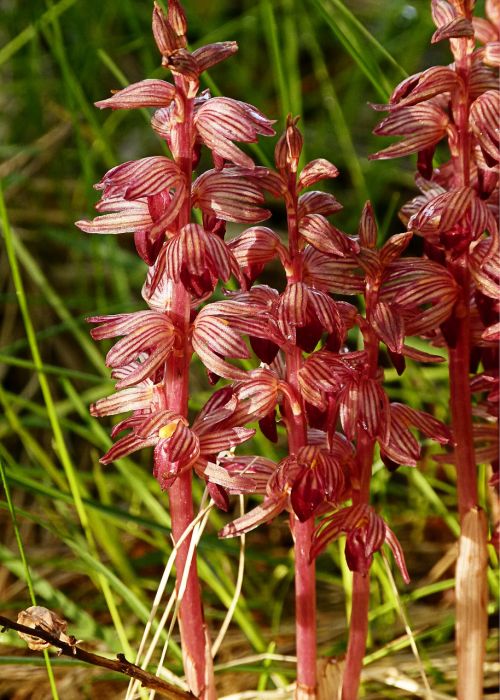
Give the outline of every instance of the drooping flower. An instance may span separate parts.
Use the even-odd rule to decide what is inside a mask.
[[[405,582],[409,583],[410,579],[406,566],[402,549],[396,537],[390,528],[371,506],[364,504],[358,504],[341,509],[328,516],[318,525],[313,538],[311,550],[311,558],[317,557],[324,549],[328,543],[336,539],[342,534],[346,534],[346,560],[350,570],[364,575],[368,574],[372,561],[374,553],[380,550],[384,543],[388,543]]]

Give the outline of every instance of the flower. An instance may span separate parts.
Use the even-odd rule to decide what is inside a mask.
[[[113,432],[113,437],[125,430],[131,431],[120,438],[100,460],[104,465],[147,447],[154,447],[154,465],[153,474],[163,490],[168,490],[178,476],[188,470],[194,469],[202,478],[209,463],[213,463],[219,454],[249,439],[256,431],[238,425],[236,412],[239,405],[238,400],[230,389],[224,389],[211,396],[190,427],[186,418],[168,409],[144,410],[136,411],[129,417],[116,426]],[[215,468],[213,464],[209,477],[212,483],[220,483],[233,489],[253,490],[253,485],[251,480],[227,473],[222,467]]]
[[[371,506],[364,504],[359,504],[340,509],[326,517],[317,527],[313,536],[310,556],[315,559],[330,542],[342,534],[346,534],[346,560],[350,570],[366,576],[369,571],[374,553],[380,550],[384,543],[388,543],[405,582],[409,583],[410,579],[400,544],[390,528]]]
[[[263,503],[224,527],[219,533],[221,538],[239,536],[254,529],[261,524],[268,522],[285,510],[295,513],[301,522],[307,520],[320,510],[336,504],[347,497],[348,480],[343,461],[349,453],[344,450],[328,450],[322,445],[306,445],[298,450],[297,454],[292,454],[284,458],[272,470],[272,465],[257,462],[256,482],[262,490],[262,476],[268,476],[266,487],[266,495]],[[246,463],[239,460],[229,468],[232,475],[243,474],[251,478],[255,478],[251,472],[252,460]]]

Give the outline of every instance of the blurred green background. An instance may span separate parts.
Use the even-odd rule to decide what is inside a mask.
[[[74,228],[74,220],[92,217],[97,195],[93,186],[106,170],[125,160],[159,153],[159,143],[149,128],[147,111],[99,112],[92,103],[128,83],[163,74],[150,29],[152,4],[147,0],[62,0],[55,2],[0,0],[0,165],[2,230],[14,243],[10,259],[3,240],[0,261],[3,311],[0,324],[0,455],[4,488],[0,509],[0,597],[1,613],[12,617],[31,603],[19,543],[29,564],[35,599],[68,619],[70,632],[104,653],[126,652],[133,659],[164,566],[171,550],[167,501],[152,478],[148,452],[103,469],[97,460],[109,444],[109,422],[89,418],[88,403],[113,391],[104,362],[105,345],[90,341],[85,316],[144,308],[139,295],[146,268],[135,253],[131,236],[92,237]],[[400,231],[396,210],[413,193],[413,159],[369,163],[366,157],[387,143],[371,134],[378,118],[368,104],[386,101],[392,89],[406,74],[450,60],[445,46],[429,46],[433,29],[428,1],[323,0],[185,1],[191,47],[219,40],[236,40],[240,48],[236,56],[212,70],[205,85],[213,91],[254,104],[282,127],[287,113],[300,114],[307,159],[326,157],[338,166],[342,175],[329,186],[344,206],[334,223],[354,234],[364,200],[372,199],[383,236]],[[452,595],[456,526],[454,472],[435,465],[426,449],[420,470],[402,469],[391,476],[377,462],[373,486],[374,501],[402,539],[413,583],[395,596],[383,559],[377,555],[373,570],[372,627],[365,679],[366,698],[407,697],[409,680],[423,697],[422,670],[445,697],[453,697],[454,672]],[[258,687],[257,698],[293,680],[293,564],[289,530],[284,519],[247,537],[245,582],[234,617],[216,660],[221,696]],[[216,532],[228,517],[212,512],[200,549],[200,568],[209,621],[214,638],[235,593],[240,542],[217,540]],[[319,635],[321,654],[340,655],[345,649],[350,583],[339,544],[318,563]],[[11,632],[0,638],[0,698],[53,698],[43,658],[32,653],[26,666],[26,647]],[[386,371],[391,394],[447,420],[446,366],[421,368],[412,364],[401,381]],[[124,682],[69,660],[54,659],[52,665],[60,698],[123,698]],[[194,365],[192,409],[199,407],[210,393],[203,371]],[[421,668],[411,652],[400,613],[405,609],[421,652]],[[166,662],[171,671],[181,673],[175,631]],[[275,139],[260,142],[262,164],[271,161]],[[250,449],[277,454],[261,436]],[[283,214],[276,208],[271,225],[280,226]],[[482,471],[482,500],[487,498]],[[496,632],[489,641],[494,654]]]

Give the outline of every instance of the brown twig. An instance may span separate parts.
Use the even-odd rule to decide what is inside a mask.
[[[128,676],[138,680],[146,688],[154,690],[163,696],[172,700],[184,700],[196,698],[193,694],[179,689],[173,685],[142,669],[127,660],[123,654],[117,654],[117,660],[110,659],[84,650],[76,645],[76,639],[73,644],[67,643],[60,640],[40,627],[30,627],[20,624],[0,615],[0,624],[2,633],[6,629],[12,629],[44,640],[60,650],[60,654],[68,656],[93,665],[102,667]]]

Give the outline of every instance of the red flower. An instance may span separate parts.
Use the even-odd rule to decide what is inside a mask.
[[[346,457],[346,451],[330,451],[319,445],[307,445],[300,449],[296,455],[291,455],[280,461],[267,480],[266,489],[266,496],[262,504],[227,525],[220,531],[219,536],[224,538],[242,535],[271,520],[284,510],[294,512],[302,522],[308,519],[322,508],[334,505],[346,498],[347,480],[341,459]],[[252,478],[250,470],[252,463],[250,459],[248,466],[239,460],[230,468],[231,474],[244,474]],[[256,483],[262,485],[262,466],[265,472],[270,471],[269,466],[259,463],[257,473]]]
[[[367,575],[371,565],[374,552],[380,550],[385,541],[392,550],[396,562],[406,583],[410,581],[401,547],[393,532],[381,517],[377,515],[371,506],[364,504],[358,504],[340,510],[325,518],[316,529],[313,537],[311,549],[311,558],[317,557],[331,541],[335,540],[341,534],[347,535],[346,542],[346,560],[350,569],[363,575]]]
[[[180,474],[192,468],[202,477],[208,464],[216,459],[218,454],[249,439],[256,431],[235,425],[235,414],[239,402],[228,388],[214,394],[202,410],[190,428],[186,419],[167,409],[159,410],[149,413],[137,413],[117,426],[113,432],[113,436],[126,429],[131,429],[130,433],[119,439],[100,460],[103,464],[107,464],[145,447],[154,446],[154,468],[153,473],[159,482],[162,489],[168,489]],[[221,468],[211,471],[211,481],[215,483],[222,481],[226,485],[231,484],[233,489],[252,490],[253,485],[251,480],[228,474]]]

